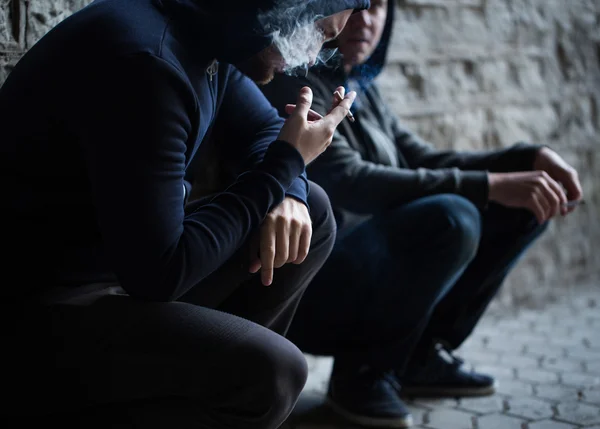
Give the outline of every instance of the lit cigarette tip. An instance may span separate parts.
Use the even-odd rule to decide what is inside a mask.
[[[336,90],[334,93],[334,94],[336,98],[339,102],[343,101],[344,98],[342,96],[340,92]],[[350,110],[346,116],[351,122],[355,122],[355,118]]]

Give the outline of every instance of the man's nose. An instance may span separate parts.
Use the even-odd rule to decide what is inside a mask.
[[[371,25],[371,16],[369,12],[369,10],[361,10],[357,15],[357,24],[358,24],[362,26],[367,26],[367,27]]]

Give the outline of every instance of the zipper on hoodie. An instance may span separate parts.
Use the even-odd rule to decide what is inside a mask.
[[[213,80],[213,77],[218,73],[219,65],[218,61],[215,58],[207,68],[206,71],[209,77],[210,82],[214,81]]]

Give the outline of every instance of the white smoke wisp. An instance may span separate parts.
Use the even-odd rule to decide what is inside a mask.
[[[327,63],[336,53],[337,49],[327,49],[321,50],[325,37],[322,31],[318,28],[316,21],[324,17],[319,15],[306,16],[306,5],[298,5],[298,0],[280,0],[274,8],[262,14],[258,19],[268,31],[272,31],[271,35],[274,45],[280,53],[285,64],[282,72],[291,75],[303,75],[307,73],[310,66]]]
[[[277,48],[285,62],[285,67],[284,72],[291,73],[296,69],[308,66],[318,54],[324,40],[324,35],[317,27],[314,22],[306,22],[296,26],[290,34],[282,35],[281,31],[275,31],[272,35],[274,46]]]

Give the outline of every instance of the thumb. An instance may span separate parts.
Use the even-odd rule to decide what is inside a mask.
[[[313,95],[312,90],[308,87],[303,87],[300,91],[298,96],[296,108],[291,116],[298,116],[306,120],[312,104],[313,99]]]

